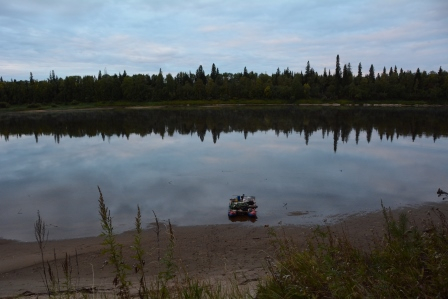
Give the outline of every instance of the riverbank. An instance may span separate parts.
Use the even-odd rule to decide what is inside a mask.
[[[185,101],[181,100],[153,102],[127,102],[123,101],[111,102],[67,103],[63,104],[47,103],[41,103],[25,105],[11,105],[7,107],[0,108],[0,112],[32,112],[55,111],[80,110],[121,109],[156,109],[174,107],[215,107],[238,106],[334,106],[336,107],[341,106],[392,107],[423,107],[444,106],[448,103],[440,102],[416,101],[393,100],[387,101],[358,101],[341,99],[341,100],[326,101],[319,99],[315,99],[301,100],[292,102],[283,100],[244,100],[233,99],[229,100],[209,100]]]
[[[305,244],[307,235],[313,230],[314,226],[262,226],[233,224],[183,227],[173,227],[175,240],[173,261],[178,265],[177,279],[185,275],[197,279],[225,283],[235,278],[242,285],[255,287],[257,283],[268,275],[265,265],[266,258],[275,256],[272,233],[276,233],[278,236],[291,238],[301,245]],[[49,241],[45,247],[45,258],[53,266],[55,258],[61,281],[63,277],[61,264],[65,259],[66,254],[70,255],[72,284],[79,290],[94,287],[102,291],[113,290],[114,277],[112,266],[103,264],[107,257],[101,254],[101,237]],[[0,239],[0,299],[24,295],[35,297],[45,293],[45,287],[42,279],[39,248],[35,242],[26,243]],[[375,235],[381,235],[384,223],[382,211],[372,213],[347,216],[343,221],[331,226],[336,231],[343,230],[356,245],[367,248],[369,238]],[[148,277],[153,277],[163,270],[163,265],[157,262],[159,256],[163,257],[168,244],[168,235],[164,228],[160,232],[159,243],[154,229],[148,229],[143,235],[143,246],[148,252],[146,268]],[[423,229],[422,221],[431,215],[431,209],[438,209],[448,216],[448,202],[441,202],[409,207],[393,211],[396,216],[401,212],[406,212],[411,222]],[[132,265],[132,254],[133,232],[127,232],[117,236],[117,240],[123,245],[124,256],[129,257],[126,262]],[[137,275],[132,273],[130,277],[134,282],[134,286],[138,286]]]

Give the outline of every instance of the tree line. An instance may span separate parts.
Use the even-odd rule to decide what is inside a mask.
[[[353,70],[350,63],[341,66],[339,56],[337,54],[335,70],[325,69],[321,75],[313,69],[308,61],[304,72],[294,72],[287,68],[280,72],[279,68],[272,74],[249,72],[245,66],[242,73],[221,73],[214,63],[209,74],[206,74],[201,64],[195,72],[180,72],[174,76],[170,74],[164,75],[160,68],[158,75],[141,74],[129,75],[125,72],[112,75],[100,72],[96,75],[58,77],[52,70],[47,80],[35,80],[31,72],[28,80],[14,80],[6,81],[0,76],[0,102],[12,105],[19,105],[35,103],[44,104],[58,104],[126,101],[133,102],[154,102],[180,100],[207,100],[254,99],[260,100],[277,99],[293,103],[298,100],[307,99],[317,99],[328,100],[345,99],[357,101],[377,101],[386,100],[446,102],[448,98],[448,72],[440,67],[438,71],[404,71],[395,66],[388,69],[384,66],[381,72],[377,72],[372,64],[365,73],[361,63]]]

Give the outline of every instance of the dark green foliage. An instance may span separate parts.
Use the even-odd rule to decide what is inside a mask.
[[[373,83],[375,80],[375,70],[373,64],[372,64],[369,69],[369,82]]]
[[[214,63],[213,62],[211,70],[210,77],[213,81],[215,81],[218,75],[218,72]]]
[[[9,108],[10,106],[10,104],[6,102],[0,102],[0,109],[3,108]]]
[[[32,104],[28,104],[27,107],[28,108],[32,109],[36,109],[41,108],[41,104],[39,103],[30,103]]]
[[[200,65],[197,70],[196,72],[196,76],[195,77],[196,81],[199,80],[201,80],[203,84],[206,84],[207,82],[204,70],[203,69],[202,65]]]
[[[338,85],[340,82],[342,77],[340,63],[339,55],[337,55],[336,60],[335,74],[335,78]]]
[[[50,103],[61,104],[69,104],[74,101],[81,103],[115,103],[121,101],[144,103],[172,101],[217,100],[223,101],[234,100],[259,100],[262,104],[272,100],[281,100],[285,103],[295,103],[308,99],[320,99],[327,102],[338,98],[361,102],[376,101],[411,101],[422,100],[432,103],[446,103],[448,98],[448,72],[440,67],[437,72],[433,71],[428,72],[417,69],[415,73],[401,70],[397,72],[397,67],[386,72],[386,67],[376,76],[374,65],[370,66],[368,74],[363,76],[361,63],[358,64],[358,71],[355,78],[352,72],[350,63],[344,64],[342,68],[339,55],[337,55],[334,76],[326,67],[322,74],[318,74],[307,61],[304,74],[300,72],[295,73],[287,68],[282,73],[279,67],[272,75],[254,73],[246,68],[240,73],[220,73],[214,63],[208,76],[200,64],[195,73],[180,72],[175,76],[170,74],[164,75],[160,69],[158,74],[142,74],[128,75],[125,70],[122,75],[112,75],[99,71],[97,76],[69,76],[59,79],[52,70],[48,79],[40,81],[34,78],[31,72],[29,80],[20,81],[12,80],[8,82],[0,80],[0,101],[13,105],[25,105],[39,103],[46,105]],[[302,86],[308,83],[307,92],[296,91],[298,84],[293,80],[298,76]]]
[[[431,298],[446,298],[448,294],[448,224],[444,214],[437,210],[433,210],[438,221],[429,220],[424,223],[424,231],[420,230],[415,226],[411,226],[406,214],[400,214],[397,221],[392,215],[391,211],[383,206],[383,213],[385,221],[384,236],[380,238],[372,234],[371,243],[368,250],[355,247],[345,233],[336,234],[328,228],[318,227],[309,238],[305,249],[301,250],[290,240],[276,237],[275,242],[277,249],[277,262],[268,259],[268,268],[272,277],[258,288],[258,298],[416,298],[420,297]]]
[[[104,246],[102,253],[108,255],[109,262],[114,268],[115,278],[113,282],[115,286],[119,288],[119,294],[121,298],[130,298],[130,288],[129,290],[131,284],[127,277],[130,267],[124,261],[123,253],[122,249],[122,245],[116,241],[115,236],[113,231],[112,220],[109,209],[106,206],[103,197],[102,193],[99,187],[98,188],[100,194],[99,203],[99,211],[101,223],[102,231],[101,235],[103,238],[102,246],[103,244]]]

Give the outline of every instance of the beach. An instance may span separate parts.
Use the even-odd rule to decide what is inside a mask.
[[[258,282],[267,277],[269,273],[266,269],[266,259],[275,259],[275,237],[293,239],[299,248],[304,246],[309,235],[316,226],[263,226],[248,222],[219,225],[195,226],[184,227],[172,225],[174,237],[174,254],[172,260],[177,266],[176,279],[182,279],[187,276],[193,278],[214,283],[231,283],[232,280],[240,285],[251,285],[254,289]],[[50,240],[45,244],[44,259],[53,267],[54,277],[59,277],[60,283],[65,280],[62,267],[63,262],[68,258],[71,266],[71,283],[77,291],[88,291],[92,288],[104,292],[114,292],[114,277],[112,265],[105,263],[107,256],[101,253],[103,237],[90,237],[64,240]],[[46,295],[39,247],[36,242],[22,242],[0,239],[0,298],[24,296],[35,298]],[[382,211],[345,216],[342,221],[330,224],[324,223],[320,226],[329,226],[333,231],[346,234],[355,245],[367,249],[370,239],[374,236],[381,236],[384,224],[384,217]],[[143,231],[142,243],[146,252],[145,261],[145,272],[148,279],[154,278],[159,272],[164,270],[164,262],[159,262],[165,255],[170,239],[169,231],[165,225],[161,225],[158,238],[155,226]],[[411,224],[424,229],[423,221],[429,217],[433,216],[432,209],[437,209],[448,216],[448,202],[441,201],[423,205],[403,208],[392,211],[395,216],[403,212],[407,214]],[[129,231],[116,236],[116,240],[123,245],[123,253],[127,264],[132,265],[133,247],[135,231]],[[139,275],[130,270],[129,277],[133,284],[133,292],[137,291]]]

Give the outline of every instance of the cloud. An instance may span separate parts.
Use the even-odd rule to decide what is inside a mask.
[[[19,0],[2,3],[0,14],[0,76],[6,78],[27,79],[31,70],[36,79],[45,79],[53,68],[58,76],[95,74],[106,66],[110,74],[125,70],[129,73],[157,73],[160,67],[166,73],[176,74],[181,71],[194,71],[201,63],[207,71],[214,62],[222,72],[240,72],[246,65],[250,71],[273,73],[277,67],[300,71],[304,69],[308,60],[316,71],[322,72],[324,67],[333,69],[337,53],[347,63],[369,65],[373,63],[376,69],[396,65],[405,69],[437,70],[439,66],[448,69],[448,61],[444,52],[448,45],[448,3],[435,0],[411,2],[401,0],[365,2],[352,0],[343,2],[325,1],[212,1],[197,0],[193,1],[92,1]]]

